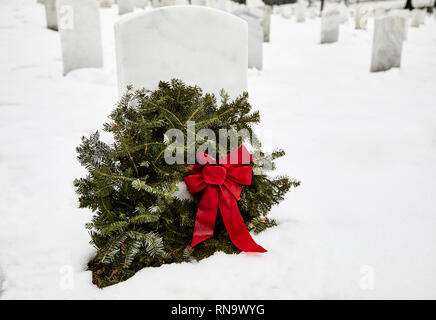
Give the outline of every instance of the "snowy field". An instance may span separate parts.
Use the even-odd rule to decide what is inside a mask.
[[[374,74],[369,73],[373,28],[371,18],[368,31],[354,29],[353,19],[341,26],[339,43],[319,46],[320,18],[298,24],[277,15],[272,16],[271,42],[264,45],[264,71],[249,71],[249,90],[253,106],[261,111],[262,128],[273,129],[274,144],[287,149],[287,156],[278,163],[279,171],[302,181],[302,185],[290,193],[285,201],[271,212],[281,225],[254,237],[256,241],[269,250],[267,254],[215,255],[198,263],[176,264],[142,270],[126,282],[101,290],[92,285],[90,272],[86,272],[86,263],[93,254],[84,225],[92,217],[89,211],[79,208],[71,181],[86,174],[76,160],[75,148],[80,142],[80,137],[101,128],[117,99],[114,47],[113,24],[118,18],[116,7],[101,10],[105,61],[104,70],[77,70],[63,78],[59,34],[45,28],[45,9],[34,0],[0,0],[0,297],[4,299],[34,298],[83,299],[133,298],[144,299],[217,299],[384,298],[436,298],[436,18],[427,15],[425,26],[410,29],[403,50],[402,68]]]

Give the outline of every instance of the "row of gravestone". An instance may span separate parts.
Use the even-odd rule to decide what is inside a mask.
[[[373,72],[384,71],[401,66],[401,62],[403,42],[407,39],[408,27],[408,21],[410,18],[410,26],[417,27],[425,23],[426,13],[426,9],[416,9],[412,10],[396,9],[389,11],[382,7],[373,8],[368,5],[362,5],[357,7],[355,14],[355,29],[367,29],[368,17],[372,13],[374,17],[374,30],[371,65],[370,70]]]
[[[223,88],[234,98],[246,89],[249,42],[250,37],[255,37],[247,30],[252,17],[241,11],[239,15],[247,21],[219,10],[198,6],[169,6],[162,8],[138,12],[123,17],[115,25],[115,39],[118,85],[120,96],[128,84],[137,87],[154,88],[160,80],[169,80],[173,78],[179,78],[189,83],[198,85],[208,92],[218,93]],[[76,69],[90,67],[95,68],[102,67],[103,63],[102,45],[100,29],[99,2],[91,0],[56,0],[56,9],[64,66],[64,74]],[[259,28],[259,35],[258,39],[263,43],[263,28]]]
[[[95,0],[81,1],[45,0],[45,4],[47,25],[49,29],[59,30],[61,41],[65,74],[78,68],[95,67],[101,67],[103,63],[101,43],[100,26],[100,21],[98,7],[102,3]],[[248,67],[253,68],[262,69],[263,65],[263,42],[269,42],[270,36],[270,24],[271,8],[253,1],[248,6],[240,7],[231,13],[245,20],[248,24]],[[123,5],[123,0],[118,0],[118,5],[120,9]],[[160,8],[168,6],[161,3],[165,0],[160,0]],[[225,0],[225,4],[232,1]],[[122,13],[127,13],[123,8]],[[144,6],[147,2],[143,2]]]
[[[355,14],[355,29],[366,29],[370,13],[375,17],[374,24],[374,31],[370,72],[384,71],[401,66],[401,61],[403,42],[407,39],[408,25],[408,18],[412,27],[418,27],[425,23],[426,9],[403,10],[403,9],[388,10],[382,7],[373,8],[368,5],[362,5],[357,7]],[[321,31],[321,43],[332,43],[338,41],[339,33],[339,27],[342,21],[340,11],[336,8],[329,10],[324,10],[322,14]]]
[[[262,68],[262,52],[263,30],[260,22],[260,15],[256,15],[256,9],[240,10],[234,13],[248,22],[248,27],[241,19],[225,14],[221,11],[196,6],[188,7],[176,7],[163,8],[126,16],[116,24],[116,44],[118,77],[120,92],[129,84],[140,84],[148,87],[160,80],[178,77],[191,82],[201,84],[207,89],[216,88],[214,77],[203,77],[209,79],[204,81],[198,71],[209,70],[208,75],[215,74],[220,78],[226,75],[236,73],[228,78],[229,85],[225,87],[233,94],[240,91],[240,85],[230,85],[232,81],[246,84],[246,65],[252,63]],[[80,0],[57,0],[57,14],[62,47],[65,74],[74,69],[88,67],[101,67],[103,63],[98,5],[98,1]],[[385,70],[400,65],[402,43],[406,38],[405,18],[397,16],[376,19],[374,38],[371,71]],[[341,16],[337,9],[323,11],[321,41],[325,43],[337,41]],[[243,29],[244,38],[234,36],[240,34]],[[247,55],[250,50],[258,54]],[[198,29],[198,25],[206,26]],[[245,27],[235,27],[241,24]],[[244,64],[239,63],[248,59]],[[148,80],[144,81],[144,74]]]

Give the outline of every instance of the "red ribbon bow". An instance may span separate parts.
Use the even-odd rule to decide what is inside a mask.
[[[267,252],[264,248],[258,245],[252,238],[240,214],[236,200],[239,200],[242,188],[239,184],[246,185],[250,185],[252,178],[252,167],[248,165],[243,165],[252,162],[252,156],[242,144],[240,147],[221,159],[217,163],[215,159],[203,153],[197,153],[203,164],[195,164],[190,172],[193,173],[183,178],[190,193],[193,194],[205,189],[198,206],[192,242],[190,247],[193,247],[199,243],[213,236],[214,227],[218,208],[219,208],[226,228],[233,244],[244,252]]]

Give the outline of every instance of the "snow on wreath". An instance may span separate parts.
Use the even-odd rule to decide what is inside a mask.
[[[113,142],[108,144],[100,140],[98,130],[88,138],[82,137],[82,143],[77,149],[79,162],[88,170],[88,176],[74,180],[81,208],[90,208],[94,213],[92,221],[86,225],[92,238],[91,242],[97,251],[95,257],[87,264],[93,275],[93,283],[102,288],[128,279],[143,267],[158,267],[165,263],[184,262],[206,258],[216,252],[237,253],[242,250],[260,252],[266,251],[255,243],[248,231],[257,233],[275,225],[275,221],[266,217],[272,206],[280,202],[291,187],[296,187],[301,183],[284,176],[271,177],[267,174],[275,169],[274,160],[284,155],[283,149],[267,154],[262,152],[252,126],[260,121],[258,111],[252,111],[246,92],[231,102],[225,92],[221,93],[220,105],[213,94],[204,94],[199,86],[188,86],[178,79],[170,82],[160,82],[157,90],[152,91],[144,89],[133,91],[130,86],[110,115],[110,121],[103,126],[103,130],[113,135]],[[185,179],[191,196],[182,196],[180,189]],[[252,154],[248,153],[243,144],[253,146]],[[195,222],[203,214],[208,223]],[[212,206],[207,213],[199,211]],[[179,131],[183,134],[170,134]]]

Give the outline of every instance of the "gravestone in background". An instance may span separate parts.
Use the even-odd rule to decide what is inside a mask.
[[[271,18],[272,10],[271,6],[264,6],[264,12],[263,27],[264,33],[264,42],[270,42],[270,36],[271,22]]]
[[[197,6],[171,6],[143,12],[122,19],[115,24],[115,41],[119,95],[123,94],[127,85],[132,85],[136,88],[156,89],[160,80],[168,81],[174,78],[182,79],[188,85],[199,85],[206,92],[218,94],[223,87],[233,99],[247,89],[247,77],[248,27],[246,22],[237,17],[218,10]]]
[[[340,4],[336,6],[336,7],[340,14],[340,24],[344,24],[344,23],[348,22],[350,15],[349,9],[348,8],[344,3],[340,3]]]
[[[280,6],[281,8],[281,13],[282,17],[286,19],[290,19],[292,15],[292,8],[291,4],[285,4]]]
[[[217,6],[217,1],[215,0],[206,0],[206,5],[211,8],[216,8]]]
[[[306,11],[306,4],[300,1],[299,1],[295,8],[296,22],[300,23],[305,21]]]
[[[387,16],[375,20],[371,67],[371,72],[385,71],[395,67],[400,67],[401,63],[402,46],[405,38],[404,34],[405,30],[406,19],[398,16]]]
[[[248,22],[248,68],[256,68],[259,70],[261,70],[263,66],[263,39],[264,35],[263,26],[263,10],[254,8],[245,8],[243,9],[239,9],[233,12],[233,14]]]
[[[399,16],[405,18],[406,22],[405,25],[404,36],[404,40],[407,40],[408,30],[408,22],[410,18],[411,14],[410,10],[404,9],[396,9],[394,10],[390,10],[388,13],[389,16]]]
[[[134,5],[134,0],[118,0],[118,9],[119,15],[121,15],[129,13],[134,11],[135,3]]]
[[[318,16],[319,12],[319,9],[317,8],[318,7],[312,6],[308,8],[307,13],[309,18],[312,19],[313,19]]]
[[[81,68],[99,68],[103,66],[102,42],[101,37],[99,9],[99,2],[87,0],[57,0],[57,11],[64,69],[64,75],[73,70]]]
[[[114,5],[114,0],[99,0],[100,6],[102,8],[108,8],[112,7],[113,3]]]
[[[230,0],[217,0],[217,3],[216,8],[223,11],[230,12],[231,10],[231,5]]]
[[[189,0],[173,0],[173,2],[174,4],[172,5],[189,5]],[[167,0],[163,0],[165,1]]]
[[[281,14],[281,6],[277,5],[273,5],[273,14]]]
[[[414,27],[418,27],[424,24],[426,15],[425,9],[413,9],[411,13],[411,26]]]
[[[246,6],[249,8],[258,8],[262,7],[262,9],[265,5],[265,3],[261,0],[246,0]]]
[[[359,5],[356,10],[355,17],[355,29],[367,29],[368,22],[368,18],[371,12],[371,7],[368,5]]]
[[[328,10],[324,10],[322,14],[321,25],[321,44],[337,42],[339,37],[339,28],[341,20],[341,14],[336,8]]]
[[[148,0],[134,0],[134,5],[136,8],[145,9],[148,3]]]
[[[207,0],[191,0],[191,5],[203,6],[207,6]]]
[[[379,7],[374,9],[374,17],[375,19],[380,18],[386,16],[387,13],[385,8],[381,7]]]
[[[58,26],[56,10],[56,0],[45,0],[45,4],[44,2],[45,7],[46,19],[47,28],[53,30],[57,31],[58,30]]]

